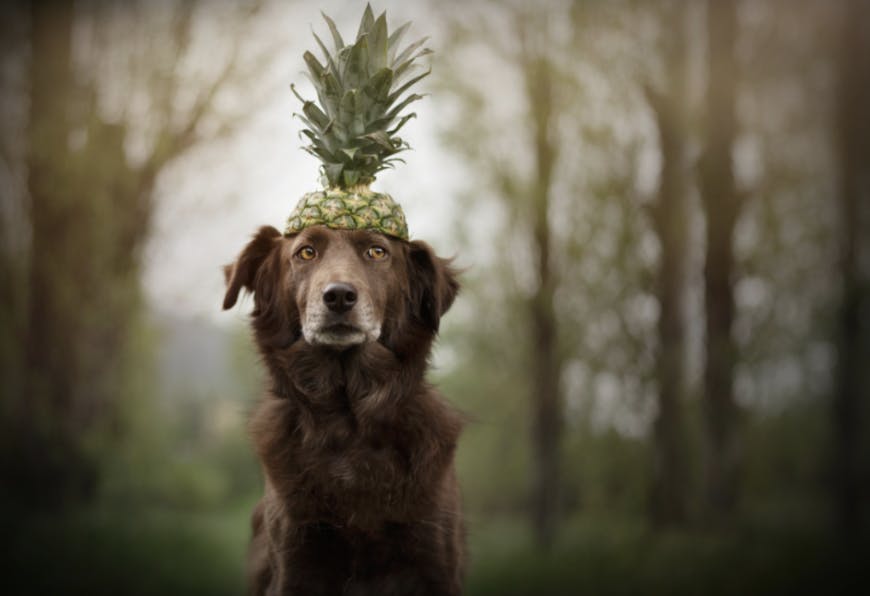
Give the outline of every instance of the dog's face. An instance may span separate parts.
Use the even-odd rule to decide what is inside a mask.
[[[311,344],[339,349],[371,342],[384,341],[384,334],[397,333],[402,327],[417,326],[436,333],[440,318],[452,303],[459,286],[448,262],[435,256],[425,243],[399,241],[376,232],[334,230],[316,225],[291,237],[284,237],[274,228],[264,227],[244,249],[237,262],[226,267],[227,291],[224,302],[224,309],[234,306],[241,288],[253,291],[255,298],[254,316],[273,332],[282,330]]]
[[[345,347],[379,339],[390,298],[400,294],[405,284],[406,273],[400,247],[383,235],[366,231],[340,232],[321,227],[305,229],[291,240],[286,248],[300,320],[303,337],[309,344]]]

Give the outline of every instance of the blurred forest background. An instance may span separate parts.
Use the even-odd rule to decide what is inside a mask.
[[[471,419],[457,454],[472,545],[467,594],[762,594],[863,592],[870,542],[870,4],[865,0],[583,0],[439,2],[375,2],[395,26],[408,19],[436,52],[418,120],[408,125],[409,163],[375,183],[405,204],[412,232],[466,267],[464,292],[445,321],[431,377]],[[231,260],[259,224],[280,225],[302,193],[317,188],[317,163],[300,151],[290,82],[306,93],[301,52],[313,46],[310,30],[323,31],[320,8],[350,32],[362,12],[363,2],[278,0],[257,2],[54,0],[4,3],[0,20],[0,189],[0,530],[3,536],[0,589],[5,594],[242,594],[249,513],[261,490],[260,473],[245,436],[245,417],[262,383],[242,308],[222,315],[220,265]]]

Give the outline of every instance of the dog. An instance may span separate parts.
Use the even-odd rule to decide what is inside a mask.
[[[316,225],[285,237],[269,225],[260,228],[234,264],[224,267],[227,286],[223,309],[233,308],[242,289],[253,294],[252,324],[255,341],[268,372],[270,387],[251,415],[250,432],[266,478],[264,496],[254,510],[248,564],[250,591],[258,595],[460,595],[465,565],[465,535],[453,458],[464,418],[425,381],[430,350],[443,316],[460,290],[456,270],[423,242],[398,240],[369,230],[336,230]]]

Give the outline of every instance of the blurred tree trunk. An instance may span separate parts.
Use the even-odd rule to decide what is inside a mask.
[[[26,359],[25,392],[15,417],[20,435],[20,467],[24,475],[14,489],[32,505],[53,505],[90,498],[97,479],[95,458],[85,447],[88,432],[100,421],[112,427],[116,394],[120,389],[119,377],[129,324],[138,306],[138,250],[148,229],[148,208],[141,203],[151,190],[150,175],[142,176],[130,167],[125,158],[123,126],[101,121],[92,102],[96,90],[75,83],[70,44],[75,13],[71,1],[56,0],[31,4],[32,49],[31,102],[27,157],[31,236],[29,268],[29,299],[25,345]],[[85,139],[78,147],[71,144],[76,133]]]
[[[75,306],[82,301],[81,265],[87,258],[74,243],[80,234],[84,207],[73,194],[71,156],[68,148],[71,131],[71,97],[73,85],[71,59],[72,3],[67,1],[32,3],[30,15],[32,32],[31,101],[27,162],[31,231],[31,250],[29,268],[30,296],[24,342],[25,362],[24,394],[17,399],[13,428],[18,438],[11,473],[14,489],[24,502],[36,504],[87,492],[92,478],[87,459],[76,444],[74,423],[71,417],[73,389],[78,381],[79,347],[76,343],[78,322],[82,314]]]
[[[839,206],[841,222],[840,271],[842,278],[842,301],[838,319],[838,361],[834,400],[835,476],[837,519],[840,529],[847,535],[857,533],[863,521],[862,508],[867,498],[867,462],[862,460],[862,435],[867,430],[861,426],[866,419],[866,402],[870,397],[867,368],[870,359],[868,319],[870,315],[870,275],[867,268],[870,209],[870,101],[870,36],[866,28],[870,18],[870,2],[862,0],[845,3],[840,62],[837,119],[835,132],[839,155]]]
[[[732,150],[736,131],[735,110],[735,59],[734,54],[736,19],[735,0],[710,0],[707,4],[707,61],[706,122],[704,152],[700,166],[700,181],[702,200],[706,215],[707,243],[704,276],[706,308],[706,355],[704,377],[704,409],[706,424],[707,455],[705,481],[705,502],[707,513],[714,517],[726,516],[733,510],[737,496],[739,459],[737,434],[738,412],[733,387],[736,348],[731,334],[734,315],[734,260],[732,247],[734,227],[740,208],[740,197],[736,191],[732,162]]]
[[[148,70],[141,74],[154,109],[150,115],[159,126],[150,151],[136,163],[129,158],[125,147],[132,123],[109,121],[102,113],[98,101],[100,81],[72,62],[72,32],[76,16],[72,0],[31,3],[30,12],[32,51],[27,163],[27,186],[31,232],[27,275],[29,301],[23,340],[25,356],[23,390],[3,423],[14,431],[0,457],[5,482],[0,497],[32,507],[63,505],[92,497],[98,480],[98,464],[93,447],[94,432],[109,436],[118,432],[118,409],[130,331],[141,306],[139,279],[142,247],[150,231],[156,179],[166,165],[202,140],[198,125],[210,112],[216,93],[231,82],[236,68],[236,50],[212,81],[199,90],[192,108],[180,114],[174,104],[183,75],[177,68],[188,48],[194,3],[182,3],[175,9],[172,32],[160,46],[160,57],[138,56]],[[224,121],[217,135],[226,133],[235,122]],[[99,14],[95,14],[95,32],[100,29]]]
[[[656,359],[656,375],[658,383],[658,409],[654,423],[653,473],[650,508],[653,521],[660,524],[675,524],[684,521],[687,513],[687,473],[685,433],[683,415],[685,396],[686,334],[685,307],[689,223],[687,161],[686,149],[688,134],[686,68],[686,32],[678,26],[676,31],[664,40],[663,57],[667,91],[661,92],[648,85],[645,90],[657,124],[662,162],[657,198],[651,209],[653,225],[661,246],[656,292],[660,307],[658,326],[658,349]],[[680,23],[685,9],[681,3],[674,3],[663,21],[668,28]]]
[[[533,447],[534,451],[533,520],[537,542],[543,547],[548,547],[553,541],[558,517],[560,485],[559,474],[561,436],[562,432],[560,386],[561,368],[558,358],[555,311],[553,302],[555,286],[555,272],[551,257],[552,237],[549,218],[551,189],[556,157],[553,125],[554,107],[553,94],[554,74],[547,58],[539,55],[525,55],[523,64],[526,87],[526,95],[530,105],[534,140],[533,145],[535,164],[532,183],[532,220],[531,225],[533,249],[537,255],[536,265],[538,284],[529,304],[533,355],[532,359]]]
[[[444,92],[458,100],[461,116],[446,139],[455,153],[474,169],[474,180],[481,188],[468,187],[470,202],[488,194],[505,208],[511,222],[494,240],[495,249],[505,256],[518,246],[531,260],[500,258],[489,270],[476,272],[488,287],[497,288],[495,299],[500,301],[499,313],[508,323],[507,331],[512,339],[504,350],[516,358],[514,369],[498,377],[514,379],[511,389],[527,410],[529,441],[522,446],[529,449],[528,491],[521,504],[527,508],[535,540],[542,549],[550,546],[556,536],[564,496],[561,462],[563,427],[563,403],[561,382],[564,357],[560,344],[556,290],[562,279],[558,256],[565,248],[553,224],[554,182],[560,175],[556,168],[561,147],[557,117],[565,115],[570,75],[552,58],[555,42],[548,32],[557,21],[555,15],[522,5],[483,1],[449,13],[448,22],[454,50],[463,47],[481,55],[493,57],[516,84],[505,91],[508,105],[518,105],[508,136],[487,108],[491,82],[478,80],[471,76],[464,61],[439,69]],[[448,60],[465,54],[456,51],[446,54]],[[515,436],[504,437],[515,445]],[[500,12],[505,21],[492,17]],[[472,220],[463,216],[463,226]]]

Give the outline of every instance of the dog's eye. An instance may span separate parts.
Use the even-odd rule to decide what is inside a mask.
[[[366,250],[366,256],[373,260],[380,260],[384,259],[387,255],[387,251],[382,247],[375,245]]]
[[[309,261],[315,258],[317,254],[315,249],[310,246],[304,246],[297,251],[296,256],[302,260]]]

